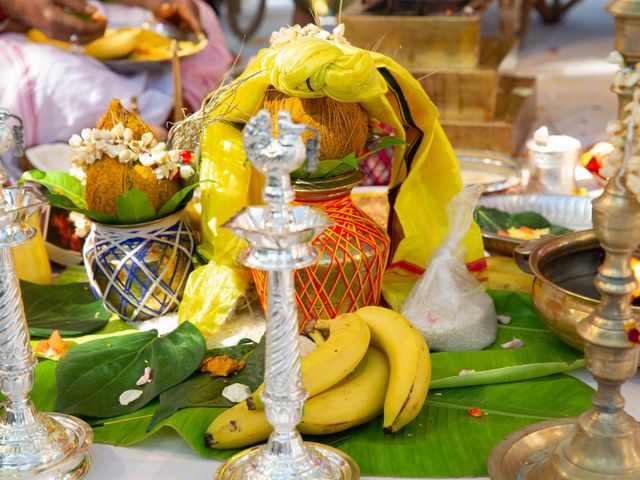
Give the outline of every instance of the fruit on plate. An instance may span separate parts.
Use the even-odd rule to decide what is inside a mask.
[[[384,412],[383,428],[385,433],[395,433],[412,421],[421,411],[427,395],[431,373],[430,357],[427,344],[417,329],[399,313],[380,307],[364,307],[356,312],[342,315],[333,320],[319,320],[314,324],[316,329],[311,336],[319,346],[302,359],[302,380],[310,397],[305,403],[302,418],[298,428],[302,433],[319,435],[336,433],[367,422]],[[219,449],[236,448],[266,440],[272,430],[268,422],[260,396],[262,385],[249,399],[225,411],[212,422],[205,435],[206,446]],[[320,335],[322,331],[330,333],[326,340]]]
[[[302,419],[297,429],[303,433],[320,435],[335,433],[368,422],[382,412],[389,376],[389,365],[385,354],[373,347],[369,347],[364,357],[353,373],[333,387],[310,399],[305,403]],[[249,410],[246,402],[242,402],[224,412],[211,423],[205,434],[205,444],[211,448],[224,449],[237,448],[253,444],[267,439],[272,430],[263,409]]]
[[[126,57],[132,53],[138,44],[138,40],[141,30],[140,28],[107,28],[103,36],[82,47],[85,54],[89,55],[102,60],[106,60]],[[59,48],[67,50],[72,47],[72,43],[50,39],[42,31],[35,29],[30,29],[27,33],[27,38],[33,42],[49,44]]]
[[[385,400],[383,426],[385,433],[395,433],[410,422],[420,413],[428,391],[431,373],[431,366],[428,348],[426,342],[420,333],[410,322],[397,312],[381,307],[370,306],[359,309],[356,313],[367,323],[371,333],[372,344],[382,349],[386,354],[390,363],[390,379]]]
[[[370,339],[370,334],[366,324],[360,317],[354,314],[343,314],[330,322],[330,334],[327,340],[315,350],[308,355],[302,358],[301,364],[303,384],[310,398],[330,388],[349,375],[361,361],[367,351]],[[264,386],[260,386],[247,400],[248,408],[265,408],[260,396]]]

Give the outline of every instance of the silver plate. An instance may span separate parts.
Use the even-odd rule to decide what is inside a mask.
[[[520,185],[520,167],[511,157],[494,152],[469,150],[456,150],[456,154],[460,167],[461,172],[465,185],[482,185],[484,189],[484,193],[493,193],[502,192]]]
[[[492,195],[481,197],[478,204],[485,207],[494,208],[512,214],[527,211],[537,212],[545,217],[550,223],[574,230],[584,230],[592,228],[591,211],[592,198],[569,195],[540,194],[512,194],[508,195]],[[489,232],[482,232],[486,249],[491,252],[509,256],[513,254],[513,249],[524,241],[523,240],[505,237]]]
[[[179,58],[185,58],[196,54],[203,50],[207,45],[208,41],[205,35],[196,33],[190,30],[179,28],[167,23],[155,22],[146,22],[140,25],[124,24],[110,25],[115,28],[141,28],[155,32],[168,38],[180,41],[190,41],[198,45],[198,48],[187,54],[178,52]],[[111,69],[119,73],[135,73],[145,69],[147,71],[165,68],[170,64],[171,59],[137,60],[131,60],[124,58],[119,59],[105,60],[101,61]]]

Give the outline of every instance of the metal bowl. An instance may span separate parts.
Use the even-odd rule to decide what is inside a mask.
[[[600,295],[594,285],[594,279],[600,265],[604,259],[604,253],[592,229],[526,243],[516,248],[515,257],[520,268],[535,276],[532,288],[532,297],[534,305],[546,326],[563,341],[573,347],[582,350],[583,341],[576,331],[577,323],[589,315],[599,303]],[[640,307],[632,307],[635,313],[640,315]]]

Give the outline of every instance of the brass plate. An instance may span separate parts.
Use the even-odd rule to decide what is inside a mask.
[[[524,480],[535,464],[549,457],[553,450],[559,443],[568,438],[574,433],[577,418],[567,418],[537,423],[509,435],[496,446],[489,457],[488,466],[489,475],[492,480]]]

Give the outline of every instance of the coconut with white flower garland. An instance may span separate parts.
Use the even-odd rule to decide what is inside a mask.
[[[49,190],[48,199],[52,205],[72,210],[82,225],[78,230],[90,230],[83,249],[83,257],[93,292],[105,302],[106,308],[132,323],[165,315],[178,307],[192,263],[195,240],[183,211],[197,184],[195,159],[189,151],[169,150],[164,142],[160,142],[137,115],[125,109],[118,100],[114,100],[95,128],[87,128],[68,141],[73,151],[71,173],[27,171],[22,180],[39,183]],[[82,216],[93,221],[89,227]]]

